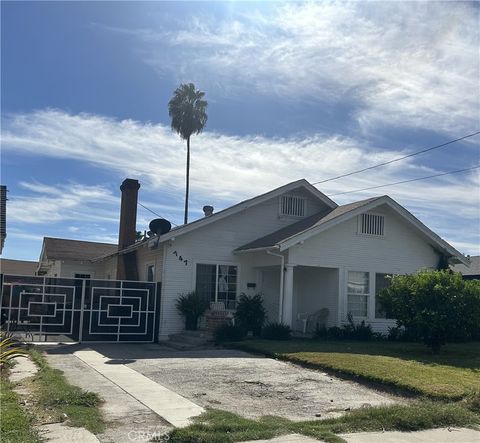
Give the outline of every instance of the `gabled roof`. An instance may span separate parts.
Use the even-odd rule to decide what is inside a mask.
[[[460,272],[462,275],[467,276],[480,276],[480,256],[474,256],[470,257],[470,266],[467,266],[463,264],[460,264],[452,265],[451,268],[454,272]]]
[[[469,266],[469,260],[452,246],[431,230],[402,206],[388,196],[385,195],[380,197],[376,197],[345,205],[340,206],[323,216],[319,212],[317,220],[310,220],[310,226],[306,227],[298,223],[288,228],[292,228],[296,225],[300,229],[292,234],[293,229],[283,229],[271,235],[271,238],[267,239],[263,237],[237,249],[237,252],[245,252],[257,249],[276,248],[282,251],[334,226],[367,211],[371,210],[381,205],[386,204],[412,225],[416,230],[434,246],[439,250],[465,264]],[[285,234],[288,236],[281,238]]]
[[[45,237],[42,250],[41,258],[52,260],[66,260],[89,261],[102,256],[116,252],[119,246],[115,244],[75,240]]]
[[[320,226],[325,223],[351,211],[367,204],[381,197],[376,197],[336,207],[336,208],[320,212],[274,232],[268,235],[255,240],[236,249],[235,251],[239,252],[253,250],[257,249],[272,248],[291,237],[306,231],[316,226]]]
[[[274,198],[298,188],[301,187],[323,202],[332,209],[336,208],[338,205],[332,200],[304,179],[301,179],[282,186],[273,190],[247,200],[241,202],[230,207],[215,213],[210,216],[201,218],[187,224],[176,227],[167,233],[162,235],[160,239],[155,236],[146,241],[159,241],[163,242],[187,233],[235,214],[253,206],[260,204],[272,198]],[[129,252],[138,248],[145,244],[145,240],[130,246],[119,252],[124,253]]]

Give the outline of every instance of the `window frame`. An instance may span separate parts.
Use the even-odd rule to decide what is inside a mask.
[[[366,212],[359,214],[357,218],[357,235],[373,238],[376,238],[381,239],[386,237],[386,222],[387,218],[385,214],[376,212]],[[383,218],[383,230],[382,234],[374,234],[366,233],[362,232],[363,220],[364,215],[370,215]]]
[[[156,266],[154,262],[149,262],[151,263],[147,263],[145,267],[145,281],[154,282],[155,282],[156,272]],[[150,280],[148,279],[149,275],[149,268],[152,267],[153,269],[152,278],[154,279]]]
[[[192,286],[196,292],[197,288],[197,283],[198,265],[206,265],[215,266],[215,301],[210,300],[210,302],[221,302],[225,300],[218,300],[218,288],[219,266],[229,266],[236,267],[235,299],[234,301],[236,306],[239,294],[240,282],[240,274],[241,268],[240,264],[234,262],[220,261],[205,261],[194,261],[194,269]],[[226,310],[235,310],[235,308],[231,309],[226,306]]]
[[[284,194],[279,197],[279,216],[282,217],[289,217],[301,219],[306,217],[307,209],[307,198],[303,196],[292,194]],[[302,201],[303,203],[303,215],[297,215],[285,213],[283,211],[283,199],[286,198],[294,198]]]
[[[345,310],[347,319],[349,312],[350,314],[349,307],[349,295],[358,295],[366,297],[366,316],[361,316],[352,314],[353,319],[361,319],[363,320],[371,318],[370,314],[370,310],[372,290],[371,272],[370,270],[358,269],[354,269],[347,269],[346,272],[345,286],[346,300],[346,308]],[[368,292],[365,294],[360,294],[350,293],[348,288],[349,278],[349,272],[354,272],[363,273],[367,274],[368,288]]]

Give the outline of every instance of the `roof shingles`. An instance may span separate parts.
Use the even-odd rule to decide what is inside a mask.
[[[93,242],[56,238],[44,237],[44,253],[47,259],[54,260],[66,260],[89,261],[105,255],[113,253],[118,251],[118,245],[114,244]]]

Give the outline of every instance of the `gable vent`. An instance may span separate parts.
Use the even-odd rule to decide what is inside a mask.
[[[306,199],[302,197],[287,195],[283,195],[285,196],[281,196],[280,207],[280,215],[286,216],[305,217]]]
[[[361,215],[360,226],[360,230],[361,234],[373,235],[378,236],[383,236],[384,234],[385,221],[385,217],[382,215],[369,214],[367,213]]]

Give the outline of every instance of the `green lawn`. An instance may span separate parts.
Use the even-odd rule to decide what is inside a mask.
[[[462,427],[478,426],[480,422],[478,414],[468,408],[465,404],[436,401],[415,401],[408,405],[397,405],[354,410],[339,418],[324,420],[293,422],[284,418],[269,416],[256,420],[247,419],[229,412],[211,409],[201,416],[195,419],[195,423],[185,428],[176,429],[169,433],[166,438],[161,437],[156,440],[172,443],[226,443],[260,439],[269,439],[283,434],[297,433],[313,437],[328,443],[335,443],[346,442],[336,434],[364,431],[414,431],[433,428],[453,426]]]
[[[13,386],[8,380],[4,372],[0,379],[0,403],[1,409],[0,432],[0,441],[8,443],[36,443],[40,441],[37,434],[32,430],[31,426],[32,418],[28,416],[19,404],[19,399],[13,390]]]
[[[61,371],[50,367],[41,353],[34,349],[29,352],[33,360],[38,365],[39,369],[30,386],[36,398],[37,404],[36,412],[37,416],[41,416],[45,412],[57,422],[63,421],[66,413],[69,426],[82,427],[94,433],[99,433],[103,431],[105,426],[100,410],[100,400],[97,394],[85,391],[78,387],[68,383]]]
[[[267,355],[316,368],[322,369],[361,380],[368,381],[437,399],[456,400],[480,395],[480,342],[453,344],[443,347],[439,354],[434,354],[422,344],[394,342],[370,342],[311,340],[294,339],[290,341],[248,340],[232,344],[234,347]]]

